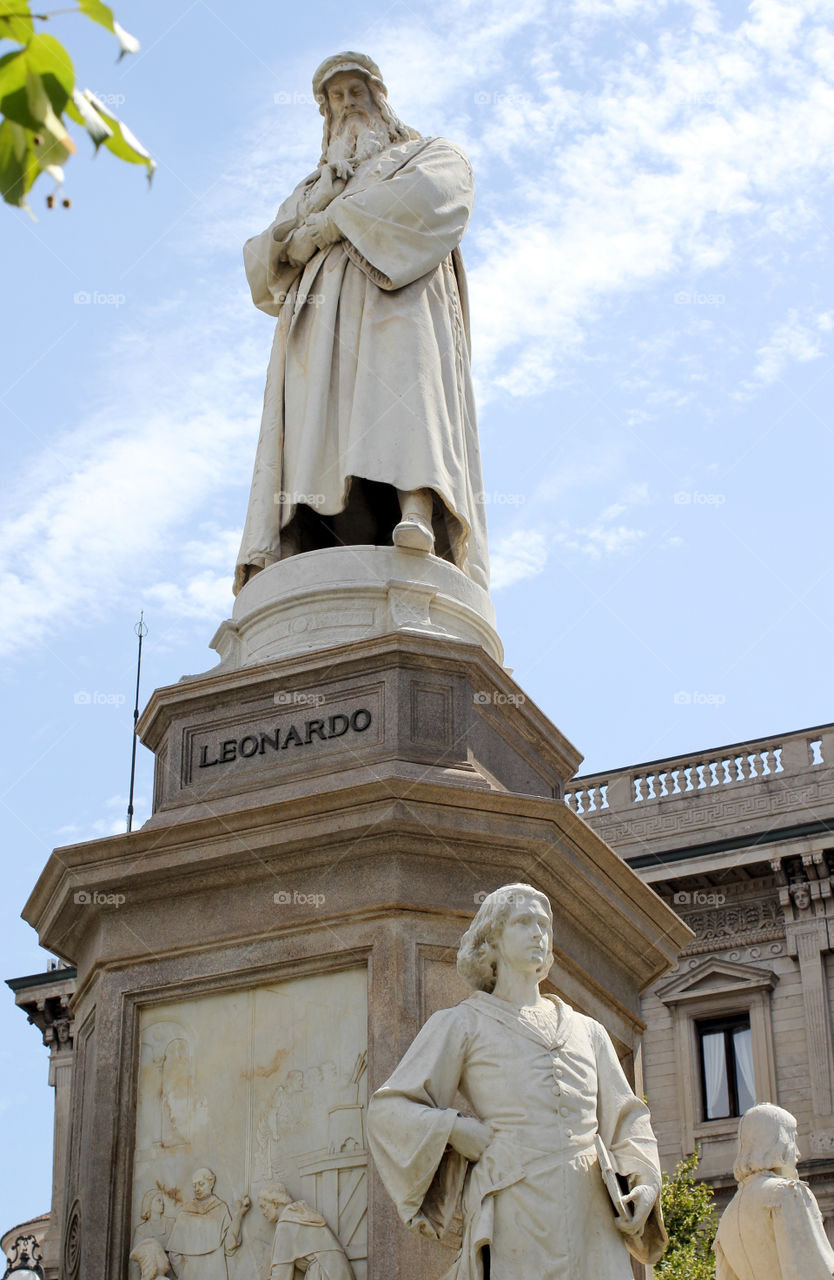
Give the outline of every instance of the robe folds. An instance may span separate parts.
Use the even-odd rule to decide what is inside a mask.
[[[204,1200],[194,1200],[183,1205],[176,1219],[166,1249],[173,1259],[179,1280],[228,1280],[227,1254],[235,1251],[239,1242],[231,1233],[232,1223],[227,1204],[212,1194]]]
[[[834,1274],[834,1253],[826,1235],[820,1211],[811,1189],[802,1181],[784,1178],[766,1171],[751,1176],[742,1183],[721,1218],[714,1246],[717,1280],[829,1280]]]
[[[246,270],[255,306],[278,319],[268,370],[263,414],[247,517],[237,566],[236,591],[252,572],[282,558],[281,534],[302,502],[324,516],[344,511],[354,476],[405,490],[430,489],[439,497],[453,562],[483,587],[488,587],[486,529],[480,459],[470,367],[466,281],[458,246],[472,210],[473,182],[469,162],[458,148],[441,138],[420,139],[394,144],[362,163],[326,211],[344,238],[316,253],[302,269],[280,259],[299,217],[299,204],[317,181],[319,170],[305,179],[282,206],[270,227],[243,247]]]
[[[368,1119],[370,1143],[379,1172],[406,1225],[434,1239],[450,1239],[454,1235],[456,1202],[462,1194],[463,1229],[460,1253],[444,1280],[483,1280],[483,1247],[490,1247],[490,1280],[633,1280],[625,1238],[615,1226],[614,1211],[600,1173],[594,1135],[600,1134],[619,1173],[661,1186],[656,1144],[645,1104],[631,1091],[605,1028],[555,997],[546,1029],[529,1023],[514,1005],[480,991],[453,1008],[436,1013],[426,1023],[393,1075],[371,1100]],[[477,1118],[492,1125],[495,1134],[479,1160],[471,1164],[447,1145],[457,1115],[453,1100],[459,1091]],[[657,1202],[642,1234],[628,1246],[644,1261],[657,1261],[667,1241]]]
[[[281,1214],[276,1227],[271,1260],[267,1280],[293,1280],[297,1270],[302,1271],[307,1280],[354,1280],[353,1270],[340,1242],[333,1233],[324,1218],[302,1200],[287,1206]]]

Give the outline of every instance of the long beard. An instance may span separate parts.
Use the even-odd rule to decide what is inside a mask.
[[[332,136],[327,151],[327,162],[336,166],[338,173],[353,169],[359,164],[375,155],[389,145],[390,139],[381,121],[377,123],[360,117],[347,120]]]

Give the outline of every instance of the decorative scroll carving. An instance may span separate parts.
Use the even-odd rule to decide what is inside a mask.
[[[39,1244],[35,1235],[30,1233],[18,1236],[11,1247],[11,1253],[8,1257],[7,1266],[3,1279],[13,1275],[22,1280],[26,1277],[32,1280],[43,1280],[44,1274],[42,1264],[43,1260]]]
[[[775,897],[730,901],[723,905],[687,911],[676,904],[675,908],[686,922],[696,932],[696,939],[685,949],[686,953],[725,948],[729,945],[742,946],[773,940],[785,936],[785,917],[781,906]]]

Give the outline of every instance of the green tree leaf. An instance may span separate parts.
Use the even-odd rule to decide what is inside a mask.
[[[56,134],[56,115],[63,112],[73,88],[74,74],[71,61],[59,41],[48,35],[34,35],[26,47],[0,59],[0,113],[7,118],[37,132],[45,123]]]
[[[104,119],[111,132],[111,136],[104,139],[103,145],[119,158],[131,163],[141,164],[146,167],[149,182],[156,168],[156,163],[148,151],[138,140],[129,128],[125,125],[89,90],[83,90],[84,97],[100,117]]]
[[[699,1159],[698,1150],[677,1164],[673,1176],[664,1175],[661,1193],[661,1206],[669,1238],[668,1248],[654,1269],[655,1280],[715,1280],[715,1263],[712,1246],[716,1230],[716,1216],[712,1186],[696,1179],[695,1173]]]
[[[107,123],[81,91],[74,90],[71,101],[67,107],[67,114],[77,123],[83,125],[89,134],[97,150],[113,133]]]
[[[34,30],[28,0],[0,0],[0,38],[8,38],[22,42],[27,41],[33,34]]]
[[[120,46],[120,58],[129,53],[136,53],[141,45],[137,39],[124,30],[116,20],[111,8],[98,0],[78,0],[80,10],[92,20],[98,23],[116,35]]]
[[[10,120],[4,120],[0,125],[0,191],[5,202],[23,208],[27,208],[26,194],[41,171],[31,145],[31,137],[23,127]]]
[[[30,70],[41,77],[45,89],[56,112],[63,112],[73,91],[75,80],[73,64],[69,54],[59,40],[47,34],[37,34],[27,43],[26,52]]]
[[[32,15],[27,0],[0,0],[0,40],[14,38],[24,45],[0,58],[0,193],[6,202],[27,209],[26,194],[42,171],[58,182],[63,182],[63,162],[77,150],[63,115],[83,126],[97,149],[103,145],[121,160],[144,166],[150,181],[157,164],[128,127],[88,90],[77,91],[72,60],[62,43],[50,35],[34,32],[33,22],[50,15]],[[138,50],[140,44],[116,22],[112,9],[100,0],[77,0],[79,12],[113,32],[120,43],[120,56]]]

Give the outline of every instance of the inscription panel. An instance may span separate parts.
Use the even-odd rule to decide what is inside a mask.
[[[184,730],[182,788],[216,787],[231,782],[238,785],[251,778],[253,786],[280,779],[281,774],[326,761],[334,754],[355,752],[380,743],[383,738],[383,686],[379,685],[346,693],[275,693],[273,707],[220,717]]]

